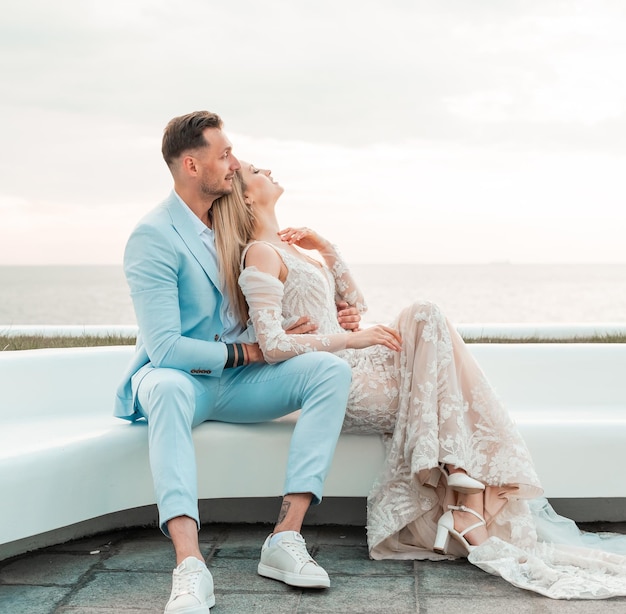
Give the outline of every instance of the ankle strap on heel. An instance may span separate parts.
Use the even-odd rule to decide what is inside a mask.
[[[463,505],[457,506],[452,505],[448,505],[448,509],[452,511],[458,511],[471,513],[473,515],[480,521],[466,528],[458,534],[462,537],[466,534],[473,530],[482,526],[486,526],[486,522],[483,516],[474,510]]]
[[[448,509],[455,511],[469,512],[479,519],[481,522],[485,523],[484,517],[474,510],[463,505],[457,506],[452,505],[448,505]]]

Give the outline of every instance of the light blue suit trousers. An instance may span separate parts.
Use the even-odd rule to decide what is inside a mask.
[[[276,419],[297,409],[302,409],[291,440],[283,494],[311,491],[314,503],[319,502],[341,428],[350,387],[351,371],[346,362],[327,352],[308,353],[275,365],[256,364],[224,370],[225,351],[220,310],[223,301],[216,264],[203,244],[184,206],[173,193],[164,203],[145,217],[131,234],[125,252],[124,266],[139,327],[136,351],[117,391],[115,415],[128,420],[146,419],[148,423],[149,452],[161,527],[167,536],[167,521],[178,516],[189,516],[199,522],[197,495],[197,474],[192,429],[207,419],[242,424]]]
[[[284,494],[313,492],[313,503],[318,503],[322,497],[323,485],[328,472],[342,425],[350,380],[350,369],[345,362],[328,353],[308,353],[275,365],[252,365],[223,371],[218,394],[204,384],[203,378],[172,369],[152,369],[141,381],[138,391],[138,407],[148,422],[150,460],[162,530],[167,534],[166,524],[169,519],[183,515],[194,518],[199,525],[197,498],[197,478],[195,457],[191,431],[194,426],[208,420],[236,423],[250,423],[271,420],[302,408],[292,436],[287,464]],[[236,450],[234,456],[227,462],[237,462]]]

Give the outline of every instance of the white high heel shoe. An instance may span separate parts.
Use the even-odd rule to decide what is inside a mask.
[[[485,485],[481,482],[472,478],[465,473],[460,472],[450,473],[448,471],[445,464],[440,463],[439,468],[446,478],[448,486],[454,491],[466,494],[475,494],[485,490]]]
[[[438,521],[436,539],[432,550],[443,554],[447,554],[450,536],[457,540],[464,548],[468,554],[476,547],[467,541],[464,536],[471,531],[482,526],[486,526],[486,521],[479,513],[472,509],[465,506],[456,506],[448,505],[449,510],[442,515]],[[472,513],[480,521],[472,525],[459,532],[454,528],[454,523],[453,510]]]

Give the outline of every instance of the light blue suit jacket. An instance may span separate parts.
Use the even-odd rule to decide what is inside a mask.
[[[164,202],[145,216],[134,229],[127,243],[124,258],[124,268],[135,310],[139,331],[135,353],[117,390],[114,414],[120,418],[135,420],[141,417],[136,410],[131,377],[147,365],[172,368],[207,377],[217,386],[224,367],[226,351],[220,339],[225,330],[220,315],[220,308],[223,301],[216,264],[199,236],[185,207],[173,191]]]

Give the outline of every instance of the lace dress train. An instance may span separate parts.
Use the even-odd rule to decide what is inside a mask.
[[[470,555],[469,560],[489,573],[496,573],[515,585],[556,598],[596,598],[626,594],[626,554],[609,554],[583,546],[553,546],[550,529],[556,516],[541,495],[542,490],[529,453],[518,430],[461,338],[434,303],[423,301],[410,305],[390,324],[402,334],[403,348],[398,354],[378,345],[361,350],[345,350],[346,336],[336,321],[335,299],[340,298],[365,310],[363,298],[336,250],[324,255],[327,266],[318,266],[274,246],[289,271],[284,283],[251,267],[243,270],[239,281],[250,308],[250,324],[268,362],[277,362],[306,351],[331,351],[339,354],[352,366],[353,380],[344,423],[344,431],[381,434],[387,450],[384,466],[368,497],[367,532],[370,556],[375,559],[438,559],[464,555],[461,547],[452,540],[449,556],[432,552],[438,519],[456,499],[439,470],[440,463],[457,466],[485,484],[485,517],[490,538]],[[281,322],[306,314],[318,323],[318,335],[285,335]],[[572,579],[572,569],[589,578],[584,587]],[[538,510],[543,510],[544,522],[538,525]],[[543,534],[538,536],[537,527],[542,526]]]
[[[490,535],[528,544],[533,541],[533,524],[527,507],[522,500],[539,496],[542,491],[527,448],[514,424],[493,391],[465,344],[434,303],[418,302],[403,310],[391,326],[400,331],[403,341],[403,352],[396,353],[379,346],[358,352],[352,357],[353,379],[344,428],[353,432],[374,432],[383,434],[387,450],[384,468],[368,498],[368,542],[372,558],[435,558],[439,556],[432,551],[438,519],[449,504],[455,503],[456,494],[447,488],[438,465],[443,463],[463,468],[468,474],[486,484],[485,499],[485,518]],[[457,544],[450,542],[458,555],[464,553]]]

